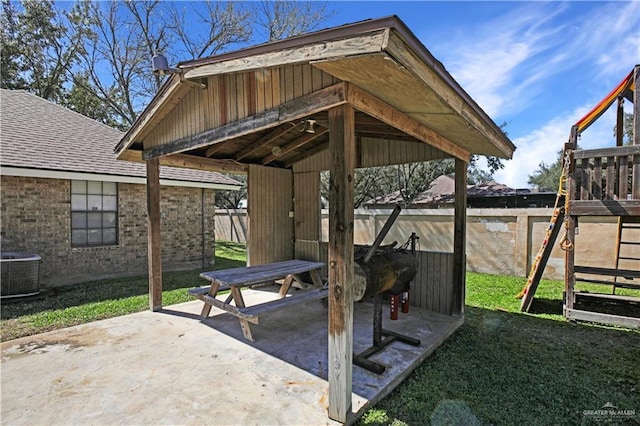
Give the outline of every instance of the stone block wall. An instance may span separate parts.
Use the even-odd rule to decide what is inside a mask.
[[[545,236],[553,210],[549,208],[468,208],[467,213],[467,270],[484,273],[526,277]],[[402,245],[414,231],[420,238],[418,247],[421,251],[449,253],[453,251],[453,209],[404,209],[384,240],[385,244],[395,241]],[[584,216],[580,218],[579,233],[576,237],[576,264],[614,268],[617,231],[617,217],[588,217]],[[356,244],[371,244],[389,217],[391,210],[375,209],[357,209],[355,213],[354,238]],[[219,209],[216,218],[216,233],[219,240],[245,241],[242,229],[247,227],[246,210],[227,210]],[[548,279],[564,280],[565,254],[558,245],[559,237],[555,244],[543,276]],[[621,256],[640,257],[640,245],[629,245],[621,247]],[[328,242],[328,211],[323,209],[321,241]],[[640,242],[640,230],[629,231],[622,237],[628,241]],[[620,268],[638,269],[637,261],[620,260]]]

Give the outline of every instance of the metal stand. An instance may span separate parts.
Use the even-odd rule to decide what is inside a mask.
[[[381,350],[392,342],[397,340],[401,342],[409,344],[413,346],[419,346],[421,342],[417,339],[395,332],[388,330],[382,329],[382,294],[377,294],[374,298],[373,338],[373,345],[359,354],[353,354],[353,363],[358,366],[368,370],[376,374],[383,374],[386,368],[383,364],[367,359]]]

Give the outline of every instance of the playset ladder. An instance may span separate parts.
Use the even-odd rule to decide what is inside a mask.
[[[634,246],[640,246],[640,239],[635,239],[623,240],[623,230],[629,230],[634,234],[640,233],[640,217],[636,216],[620,216],[618,219],[618,228],[615,258],[615,268],[616,270],[620,269],[620,260],[627,261],[635,261],[640,262],[640,258],[626,255],[621,256],[622,247]],[[615,276],[613,286],[613,294],[615,294],[616,288],[624,288],[629,286],[624,283],[618,283],[618,276]],[[632,288],[636,288],[635,284]]]
[[[524,289],[522,293],[521,311],[528,312],[532,303],[536,291],[556,240],[564,219],[564,207],[555,207],[545,237],[539,250],[536,256]]]

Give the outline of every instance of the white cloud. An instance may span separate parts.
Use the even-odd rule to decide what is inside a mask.
[[[565,116],[553,119],[541,127],[524,136],[513,139],[517,149],[512,160],[505,161],[505,168],[495,173],[495,180],[514,188],[524,188],[529,187],[528,176],[534,173],[538,168],[541,162],[552,165],[557,159],[557,154],[569,139],[571,127],[596,105],[592,104],[578,107],[571,113]],[[594,123],[580,135],[578,142],[579,147],[583,149],[591,149],[616,145],[613,134],[616,118],[616,102]]]
[[[582,31],[578,32],[569,48],[577,50],[584,58],[584,62],[597,65],[597,77],[607,77],[630,71],[630,67],[640,62],[640,1],[610,3],[598,9],[590,16],[586,17]]]
[[[517,147],[512,160],[506,161],[504,169],[495,173],[495,180],[514,188],[528,188],[528,175],[533,173],[542,161],[548,164],[556,161],[557,153],[568,140],[571,127],[583,114],[587,112],[588,108],[582,108],[569,116],[552,120],[542,127],[527,135],[514,139],[514,143]]]
[[[536,170],[541,162],[552,163],[557,160],[557,153],[568,139],[571,126],[601,100],[640,60],[640,1],[628,2],[588,3],[583,4],[544,2],[517,6],[508,13],[484,22],[480,26],[456,33],[446,43],[441,43],[437,49],[451,73],[489,115],[495,118],[517,117],[519,129],[507,128],[517,148],[513,160],[505,162],[505,168],[495,173],[495,179],[510,186],[520,188],[528,186],[528,176]],[[609,146],[613,143],[612,129],[615,123],[615,108],[611,109],[583,134],[579,144],[585,149]],[[563,110],[562,115],[550,119],[545,111],[551,107],[541,103],[543,93],[550,94],[561,84],[575,85],[575,96],[556,100],[553,110]],[[528,107],[528,116],[517,116]],[[531,123],[541,122],[545,123],[536,128]]]
[[[439,46],[440,55],[452,74],[491,117],[513,116],[536,102],[536,96],[554,86],[554,77],[571,72],[602,80],[617,80],[640,59],[640,1],[607,3],[590,9],[588,13],[577,14],[580,10],[568,3],[535,3],[517,7],[508,13],[488,21],[477,27],[458,32]]]
[[[444,60],[451,73],[490,116],[497,116],[502,111],[520,109],[528,103],[527,98],[522,96],[532,85],[551,72],[546,61],[541,61],[539,56],[559,45],[563,27],[553,26],[551,21],[566,7],[554,5],[553,9],[541,3],[518,8],[475,29],[464,33],[460,33],[446,44],[441,50],[446,53]],[[528,70],[522,69],[526,63]]]

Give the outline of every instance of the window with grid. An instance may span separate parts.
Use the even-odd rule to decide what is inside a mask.
[[[118,218],[117,203],[117,184],[113,182],[81,181],[72,180],[71,185],[71,222],[72,246],[77,247],[107,245],[117,245],[117,222]]]

